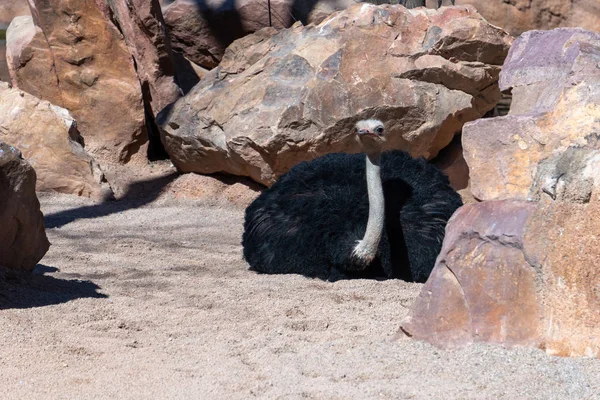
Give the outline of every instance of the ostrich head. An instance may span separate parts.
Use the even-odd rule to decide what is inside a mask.
[[[367,153],[371,153],[380,152],[385,142],[385,130],[384,125],[380,120],[373,119],[372,119],[358,121],[355,126],[358,139],[359,141]]]

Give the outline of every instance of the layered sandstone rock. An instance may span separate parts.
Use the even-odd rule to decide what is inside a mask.
[[[483,119],[466,124],[463,130],[464,155],[470,169],[471,187],[474,196],[480,200],[515,199],[528,199],[537,171],[538,165],[571,147],[600,150],[598,135],[600,131],[600,84],[600,34],[578,29],[561,28],[551,31],[533,31],[523,34],[511,48],[501,73],[500,86],[503,90],[512,89],[513,99],[509,115],[502,117]]]
[[[23,155],[37,172],[37,189],[43,191],[52,191],[85,196],[97,199],[109,198],[112,192],[104,180],[103,174],[93,158],[86,153],[80,143],[81,139],[75,122],[67,110],[36,98],[18,89],[11,89],[7,83],[0,82],[0,140],[23,150]]]
[[[260,0],[241,0],[234,2],[225,2],[218,0],[210,0],[201,2],[194,0],[176,0],[164,8],[165,18],[175,50],[185,55],[188,59],[205,68],[213,68],[217,66],[222,58],[226,48],[235,40],[269,26],[279,29],[290,27],[297,20],[306,24],[311,22],[318,23],[334,11],[343,10],[356,2],[354,0],[324,1],[314,1],[270,0],[271,16],[270,20],[266,1]]]
[[[0,267],[19,272],[30,272],[47,251],[49,246],[44,227],[43,216],[40,210],[40,205],[35,193],[36,175],[32,167],[22,159],[21,154],[18,149],[5,143],[0,142],[0,222]]]
[[[566,356],[600,356],[600,273],[596,265],[600,250],[595,244],[600,233],[600,219],[590,217],[600,212],[600,202],[581,204],[562,201],[540,203],[506,200],[468,204],[459,209],[449,222],[442,250],[431,275],[402,325],[403,332],[417,339],[424,340],[441,347],[450,348],[476,342],[500,343],[508,347],[519,346],[533,346],[543,348],[550,354]]]
[[[596,0],[576,0],[572,1],[556,0],[456,0],[455,5],[472,5],[491,23],[501,27],[516,37],[526,31],[538,29],[543,30],[548,30],[560,27],[577,27],[600,32],[600,3]]]
[[[85,148],[101,160],[113,162],[127,162],[136,154],[142,153],[147,139],[142,93],[130,53],[120,33],[111,22],[107,20],[95,0],[31,0],[33,23],[43,31],[43,37],[35,30],[21,36],[12,56],[13,62],[12,80],[20,87],[26,86],[30,93],[69,110],[78,121],[78,127],[85,140]],[[58,85],[38,85],[31,83],[40,78],[39,70],[47,66],[48,60],[53,60],[53,68],[46,71],[45,81],[57,80]],[[9,29],[8,41],[12,41]]]
[[[160,121],[163,142],[173,162],[181,171],[205,173],[223,172],[250,177],[260,183],[269,184],[298,162],[336,151],[355,152],[361,150],[353,135],[353,126],[359,118],[378,117],[386,123],[389,147],[408,150],[412,155],[432,158],[449,143],[465,122],[482,116],[500,97],[497,82],[500,67],[511,43],[511,38],[504,32],[490,25],[470,7],[443,8],[439,11],[422,9],[410,11],[400,6],[358,4],[342,12],[333,14],[319,25],[305,27],[299,24],[280,32],[267,28],[235,42],[228,48],[222,63],[208,74],[190,93],[164,112]]]

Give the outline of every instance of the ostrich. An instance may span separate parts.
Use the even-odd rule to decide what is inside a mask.
[[[277,274],[294,273],[331,281],[354,278],[397,278],[409,281],[424,282],[429,276],[441,247],[447,221],[456,209],[462,205],[460,196],[450,187],[448,178],[438,169],[421,158],[415,159],[405,152],[396,150],[381,153],[386,139],[382,121],[370,119],[356,123],[356,134],[366,154],[331,153],[309,162],[302,162],[292,168],[248,206],[245,213],[244,231],[242,241],[244,258],[255,272]]]

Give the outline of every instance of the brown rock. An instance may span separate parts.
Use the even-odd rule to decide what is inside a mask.
[[[509,346],[539,344],[540,312],[536,296],[535,271],[527,262],[521,249],[527,220],[535,208],[535,204],[515,201],[469,203],[459,209],[449,221],[443,246],[432,273],[412,307],[408,317],[402,324],[402,329],[414,338],[428,341],[440,347],[453,347],[475,342],[488,342],[503,343]]]
[[[7,32],[7,59],[9,72],[13,77],[12,81],[13,85],[28,93],[35,94],[44,94],[45,98],[59,99],[61,95],[53,58],[42,30],[34,25],[32,16],[21,16],[13,19]]]
[[[538,29],[543,30],[548,30],[560,27],[578,27],[594,31],[600,31],[600,3],[596,0],[579,0],[575,1],[553,0],[456,0],[456,5],[472,5],[491,23],[503,28],[512,35],[517,36],[526,31]]]
[[[47,251],[50,245],[46,236],[40,205],[35,192],[36,174],[32,167],[22,159],[21,154],[16,148],[5,143],[0,143],[0,219],[2,223],[0,227],[0,267],[19,272],[30,272]]]
[[[110,7],[113,17],[116,21],[120,30],[123,34],[129,49],[136,63],[137,73],[139,78],[152,115],[156,114],[166,106],[174,101],[182,94],[176,82],[175,69],[171,55],[170,43],[166,34],[166,29],[158,0],[139,0],[123,1],[105,0]]]
[[[589,217],[599,212],[600,202],[581,204],[562,202],[538,203],[507,200],[468,204],[457,211],[448,224],[442,250],[431,275],[402,325],[402,331],[417,339],[424,340],[441,347],[455,347],[475,342],[500,343],[508,347],[519,346],[535,346],[543,348],[550,354],[569,356],[600,356],[600,273],[596,265],[600,252],[595,244],[600,233],[600,219]]]
[[[360,148],[353,135],[353,125],[359,118],[372,117],[381,118],[387,125],[389,146],[393,148],[405,149],[415,156],[433,157],[448,144],[464,122],[482,116],[501,97],[496,83],[500,66],[512,40],[504,32],[489,25],[471,8],[442,8],[439,12],[423,9],[409,11],[401,6],[359,4],[331,16],[318,26],[296,26],[278,33],[267,28],[231,44],[219,67],[209,72],[193,90],[163,114],[160,121],[163,142],[175,165],[184,172],[212,173],[221,171],[249,177],[260,183],[269,184],[298,162],[336,151],[357,152]]]
[[[525,33],[515,42],[508,55],[500,77],[501,90],[512,88],[513,99],[510,112],[507,116],[480,120],[466,124],[463,129],[464,156],[470,170],[471,186],[474,196],[481,200],[491,200],[512,198],[526,199],[532,195],[531,190],[539,163],[571,147],[578,147],[600,151],[598,136],[600,129],[600,71],[597,64],[600,57],[600,35],[579,29],[562,28],[551,31],[533,31]]]
[[[68,109],[78,121],[78,127],[85,140],[86,149],[103,161],[126,162],[144,146],[147,140],[141,90],[129,51],[118,30],[106,19],[94,0],[31,0],[32,12],[34,23],[43,30],[54,66],[60,96],[54,97],[57,87],[51,87],[31,94]],[[27,75],[29,68],[16,71],[11,77],[18,87],[39,77]],[[45,50],[31,51],[33,55],[44,54]],[[24,50],[38,44],[31,43],[22,47]],[[23,62],[28,57],[14,56]],[[38,62],[34,56],[27,64]],[[39,62],[46,63],[45,58]]]
[[[30,12],[27,0],[3,0],[0,4],[0,29],[3,29],[2,25],[6,26],[11,22],[14,17],[19,16],[30,15]]]
[[[97,199],[102,199],[111,196],[110,188],[104,182],[103,174],[97,164],[83,149],[79,141],[81,140],[74,120],[66,110],[36,98],[18,89],[10,89],[8,83],[0,82],[0,141],[23,149],[23,155],[37,171],[37,189],[41,191],[52,191],[85,196]]]
[[[464,158],[460,135],[457,135],[448,146],[446,146],[432,162],[446,174],[450,181],[450,185],[457,191],[467,188],[469,184],[469,169]]]
[[[289,27],[297,20],[307,23],[318,23],[334,11],[341,10],[355,3],[354,0],[326,1],[315,1],[271,0],[271,25],[269,25],[269,16],[266,1],[262,0],[239,0],[235,2],[223,2],[219,0],[211,0],[200,2],[193,0],[176,0],[164,8],[165,19],[174,48],[195,63],[205,68],[213,68],[217,66],[222,58],[226,48],[235,40],[269,26],[279,29]]]

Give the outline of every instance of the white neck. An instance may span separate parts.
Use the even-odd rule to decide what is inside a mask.
[[[353,252],[353,255],[366,263],[370,263],[376,256],[384,225],[385,219],[384,196],[380,172],[380,152],[375,153],[368,153],[366,157],[366,173],[369,207],[369,213],[366,231],[362,240],[359,240]]]

